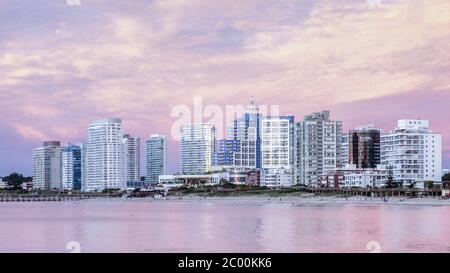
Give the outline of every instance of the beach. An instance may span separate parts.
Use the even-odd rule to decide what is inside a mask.
[[[375,205],[398,206],[450,206],[450,199],[446,199],[427,197],[418,198],[398,197],[389,197],[385,198],[375,197],[347,196],[349,197],[337,196],[316,196],[308,194],[297,196],[286,196],[276,197],[264,195],[234,196],[202,196],[196,195],[174,196],[170,196],[162,198],[144,198],[147,200],[161,202],[167,201],[172,202],[206,202],[223,203],[246,204],[262,204],[273,203],[288,204],[296,206],[321,205],[343,205],[347,204],[356,205]]]

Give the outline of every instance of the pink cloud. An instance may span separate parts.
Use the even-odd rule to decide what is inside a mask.
[[[24,138],[28,140],[32,140],[47,139],[47,135],[41,131],[35,128],[28,126],[17,124],[15,124],[14,127],[19,134]]]
[[[444,116],[448,117],[448,109],[439,102],[448,102],[450,95],[450,49],[450,3],[444,0],[428,1],[385,1],[377,8],[370,7],[365,1],[353,2],[323,2],[281,1],[269,4],[262,1],[242,1],[233,5],[211,1],[157,1],[153,4],[139,1],[129,1],[126,6],[108,1],[85,3],[77,11],[61,4],[41,8],[55,16],[46,18],[44,31],[33,24],[23,25],[19,32],[6,31],[0,49],[0,121],[13,127],[23,138],[37,140],[51,138],[74,142],[83,140],[89,120],[113,116],[123,118],[126,131],[144,139],[152,133],[164,133],[168,135],[174,119],[170,117],[171,107],[180,104],[192,105],[194,96],[202,96],[206,104],[246,104],[250,96],[254,95],[259,103],[281,105],[282,112],[296,114],[297,119],[308,113],[327,108],[332,110],[332,114],[351,126],[374,121],[387,129],[393,127],[397,118],[417,116],[430,118],[432,126],[443,133],[447,159],[450,130],[446,126]],[[176,162],[178,151],[172,149],[172,162]],[[30,10],[28,21],[39,20],[40,16],[33,17]],[[12,24],[0,21],[3,28]]]

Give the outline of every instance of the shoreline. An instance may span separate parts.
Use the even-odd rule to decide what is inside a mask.
[[[264,194],[260,195],[224,196],[205,196],[193,194],[188,195],[160,197],[159,198],[149,197],[135,197],[131,198],[117,197],[100,197],[76,200],[62,200],[59,202],[77,202],[81,201],[86,202],[112,201],[121,202],[161,202],[210,203],[236,205],[266,205],[275,204],[295,206],[332,206],[336,205],[377,206],[450,206],[450,199],[442,199],[435,197],[408,198],[402,197],[389,197],[385,198],[375,197],[353,196],[333,195],[317,195],[304,193],[299,195],[298,194],[278,196],[272,196]],[[0,202],[0,206],[3,203],[33,203],[35,202],[13,201],[8,202]],[[40,201],[40,203],[52,202],[56,201]]]
[[[221,204],[252,205],[273,204],[288,204],[292,206],[327,205],[375,205],[398,206],[450,206],[450,199],[445,200],[436,198],[425,197],[419,198],[404,198],[394,197],[386,198],[386,202],[381,198],[362,197],[354,196],[349,197],[325,196],[287,196],[281,197],[259,196],[244,196],[237,197],[217,196],[207,197],[191,195],[187,196],[176,197],[172,196],[160,198],[138,198],[127,199],[130,201],[164,202],[211,202]]]

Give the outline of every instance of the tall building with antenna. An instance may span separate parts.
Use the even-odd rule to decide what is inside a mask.
[[[254,98],[252,97],[249,105],[247,105],[244,113],[241,118],[234,120],[232,126],[227,129],[227,140],[239,142],[233,146],[233,150],[237,144],[239,148],[239,151],[232,150],[229,152],[233,153],[233,167],[244,169],[261,169],[261,146],[260,123],[260,117],[258,105],[255,105]]]

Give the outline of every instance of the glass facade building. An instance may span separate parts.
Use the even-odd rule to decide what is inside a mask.
[[[61,171],[62,181],[62,190],[82,190],[82,144],[68,144],[67,147],[63,148],[62,153],[61,159],[62,159],[61,163],[62,173]]]
[[[146,172],[146,182],[151,185],[157,184],[159,179],[160,175],[167,175],[167,140],[165,135],[153,134],[145,143]]]
[[[123,137],[122,143],[124,151],[124,158],[125,178],[127,183],[136,182],[140,182],[140,138],[131,136],[126,133]]]
[[[381,130],[376,128],[372,125],[369,125],[349,131],[349,163],[354,165],[358,168],[374,168],[380,164],[380,148]]]

